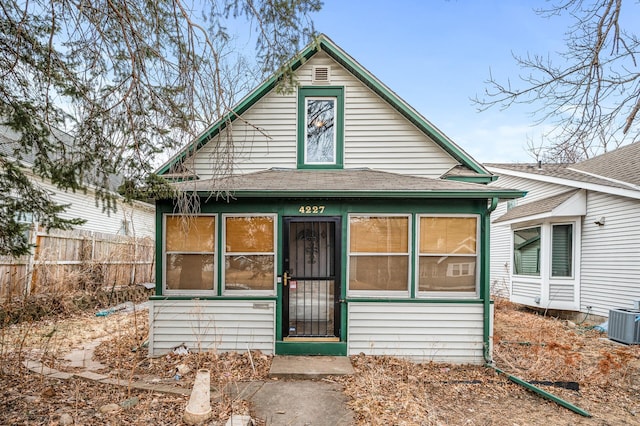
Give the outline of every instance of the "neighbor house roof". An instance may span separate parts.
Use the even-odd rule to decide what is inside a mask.
[[[524,191],[491,187],[481,184],[411,176],[366,169],[301,170],[297,169],[271,169],[262,171],[212,180],[197,180],[175,183],[176,187],[182,190],[207,194],[226,192],[230,192],[237,196],[287,196],[298,197],[321,196],[330,198],[357,197],[378,197],[382,195],[390,197],[445,198],[451,197],[464,198],[491,198],[495,197],[510,199],[524,196]]]
[[[640,187],[640,142],[636,142],[631,144],[623,146],[617,149],[578,163],[570,166],[571,169],[588,174],[600,176],[617,181],[631,184]]]
[[[295,57],[288,65],[294,71],[320,51],[324,52],[345,68],[366,86],[383,99],[399,113],[432,139],[437,144],[463,166],[473,172],[477,181],[483,177],[485,183],[492,180],[492,174],[419,113],[339,47],[325,35],[321,34]],[[198,150],[214,137],[230,123],[234,121],[268,93],[277,86],[281,74],[276,73],[261,84],[233,107],[229,113],[217,121],[199,136],[195,142],[189,144],[157,170],[157,174],[164,175],[188,156]]]

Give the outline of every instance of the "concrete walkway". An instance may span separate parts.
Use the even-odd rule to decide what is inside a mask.
[[[352,425],[354,421],[353,412],[347,408],[347,397],[343,394],[341,385],[325,378],[329,376],[352,374],[353,370],[348,357],[307,357],[277,356],[273,358],[270,376],[273,380],[234,383],[222,391],[228,396],[250,401],[258,418],[264,419],[269,426],[321,426]],[[137,389],[176,394],[189,396],[192,389],[182,387],[174,383],[170,385],[160,383],[160,379],[134,382],[110,377],[100,372],[106,367],[93,359],[94,350],[104,338],[101,338],[69,353],[65,357],[68,366],[77,369],[73,372],[64,372],[44,366],[41,362],[33,360],[25,360],[23,364],[33,372],[57,379],[69,379],[76,377],[111,385],[126,386]],[[214,389],[212,396],[221,394]]]

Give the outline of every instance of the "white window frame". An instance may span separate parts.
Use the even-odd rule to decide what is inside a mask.
[[[180,217],[184,215],[169,213],[162,214],[162,260],[163,264],[162,271],[162,295],[205,296],[217,296],[218,281],[217,276],[219,258],[218,247],[218,239],[219,219],[218,214],[212,214],[206,213],[196,215],[201,216],[214,217],[214,252],[188,252],[166,251],[166,237],[167,233],[166,226],[166,218],[170,216]],[[213,255],[214,262],[213,265],[213,284],[212,289],[206,290],[172,289],[168,289],[166,284],[167,272],[167,254],[187,254]]]
[[[227,213],[222,215],[222,247],[220,255],[220,259],[222,262],[221,274],[222,276],[220,281],[222,288],[222,294],[225,296],[235,296],[252,295],[269,296],[276,295],[277,289],[277,266],[278,260],[277,255],[278,227],[278,215],[273,213]],[[245,252],[230,252],[234,255],[273,255],[273,275],[274,279],[272,288],[269,290],[229,290],[225,288],[226,278],[226,258],[228,254],[226,240],[226,217],[236,218],[237,217],[271,217],[273,220],[273,247],[271,252],[257,253],[253,252],[249,253]]]
[[[511,270],[510,272],[513,276],[526,279],[540,279],[544,273],[545,267],[543,258],[545,255],[545,249],[544,245],[546,239],[545,235],[544,223],[534,223],[511,229],[511,235],[510,242],[511,240],[510,251]],[[514,235],[516,231],[524,230],[533,228],[540,228],[540,250],[538,262],[539,262],[539,272],[537,275],[529,274],[515,274],[516,261],[515,263]]]
[[[550,259],[548,265],[548,275],[550,280],[575,280],[575,267],[576,263],[575,259],[576,247],[576,230],[577,226],[575,222],[571,221],[566,222],[549,222],[549,253]],[[572,229],[571,244],[572,244],[571,251],[571,275],[567,276],[553,276],[553,263],[551,257],[553,254],[553,227],[562,225],[571,225]]]
[[[479,297],[481,262],[480,219],[480,215],[474,214],[429,214],[425,213],[416,215],[416,237],[415,242],[416,246],[415,251],[415,276],[416,298],[446,298],[467,299]],[[420,253],[420,238],[421,234],[420,230],[421,222],[421,218],[432,218],[430,217],[441,218],[476,218],[476,247],[475,254],[457,254],[444,253],[440,254],[424,253]],[[420,291],[420,257],[434,257],[439,255],[453,257],[476,257],[474,272],[475,278],[475,291],[471,292],[466,291],[462,292],[450,291]]]
[[[412,263],[411,259],[412,249],[412,240],[411,236],[412,230],[412,214],[406,214],[368,213],[353,213],[347,215],[347,224],[346,277],[347,297],[354,297],[385,298],[410,298],[411,274]],[[384,217],[404,217],[408,219],[407,253],[384,253],[378,252],[372,253],[368,252],[360,253],[351,253],[350,247],[351,233],[350,220],[354,217],[363,217],[367,218]],[[351,257],[366,256],[407,256],[407,288],[404,290],[393,291],[357,290],[351,290],[349,286],[350,280],[350,267]]]
[[[510,276],[510,291],[512,301],[532,306],[543,306],[550,309],[571,310],[580,310],[580,294],[581,282],[580,278],[582,217],[577,215],[571,217],[553,217],[540,221],[525,222],[512,225],[510,237],[511,246],[510,253],[513,264],[513,235],[516,230],[537,227],[541,227],[540,260],[540,275],[536,276],[528,275],[516,275],[511,267]],[[556,225],[573,225],[572,246],[572,277],[552,277],[552,264],[551,260],[552,242],[552,228]],[[551,292],[552,285],[560,283],[573,285],[573,302],[556,300]],[[540,291],[533,296],[515,295],[513,287],[523,285],[536,285]]]

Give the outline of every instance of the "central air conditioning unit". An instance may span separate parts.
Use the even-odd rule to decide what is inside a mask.
[[[608,337],[612,340],[618,341],[627,344],[640,344],[640,310],[636,309],[613,309],[609,311],[608,330]]]

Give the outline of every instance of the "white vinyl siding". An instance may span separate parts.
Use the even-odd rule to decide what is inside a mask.
[[[509,299],[511,292],[511,283],[510,279],[511,275],[511,230],[509,226],[495,224],[491,223],[490,250],[490,281],[491,295]],[[495,211],[491,215],[492,221],[506,213],[507,209],[507,201],[499,204]]]
[[[51,198],[58,204],[69,206],[59,216],[65,219],[80,218],[87,221],[83,224],[74,226],[74,229],[117,235],[122,235],[123,221],[127,221],[129,231],[128,236],[155,238],[155,217],[154,206],[146,203],[136,202],[129,204],[117,201],[117,211],[104,211],[101,202],[96,202],[95,193],[89,188],[86,193],[82,191],[64,191],[49,183],[34,178],[36,184],[51,194]]]
[[[256,350],[269,354],[274,352],[275,338],[275,301],[196,300],[155,300],[150,302],[149,313],[150,317],[149,356],[158,356],[169,352],[183,343],[190,351],[219,351],[217,352]]]
[[[443,362],[480,364],[484,363],[483,352],[483,304],[407,303],[365,303],[353,302],[348,304],[348,356],[363,353],[370,355],[384,355],[404,357],[420,362]]]
[[[609,309],[624,308],[633,308],[633,301],[640,300],[640,201],[624,197],[589,191],[587,198],[587,215],[584,219],[582,232],[581,287],[581,310],[587,312],[587,305],[592,307],[591,313],[608,317]],[[605,216],[605,226],[598,226],[594,222]]]
[[[541,283],[539,279],[527,278],[514,278],[512,285],[512,300],[531,305],[537,306],[536,301],[535,303],[536,298],[540,299],[542,290],[541,289]]]
[[[345,87],[344,148],[344,168],[366,167],[382,171],[437,178],[457,164],[453,158],[347,71],[324,53],[318,53],[297,71],[300,86],[312,86],[313,66],[331,65],[331,86]],[[243,120],[237,120],[232,124],[235,156],[234,173],[248,173],[276,167],[296,168],[296,122],[297,94],[277,94],[273,89],[243,115]],[[213,174],[211,163],[215,157],[215,141],[211,141],[195,155],[195,170],[201,179],[211,178]],[[255,129],[263,129],[264,135]]]

